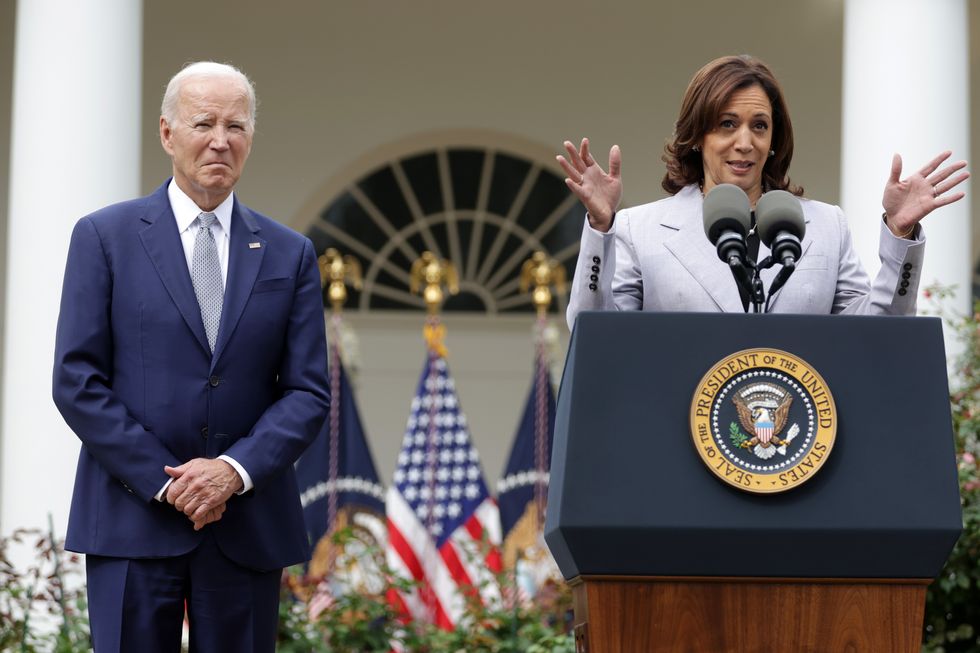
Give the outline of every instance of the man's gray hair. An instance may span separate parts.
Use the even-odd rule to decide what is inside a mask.
[[[166,88],[161,105],[161,114],[170,125],[175,124],[180,93],[183,82],[190,78],[209,77],[227,77],[237,80],[243,87],[247,94],[249,105],[249,124],[250,130],[254,131],[257,107],[256,93],[252,81],[241,71],[232,65],[210,61],[199,61],[188,64],[172,77]]]

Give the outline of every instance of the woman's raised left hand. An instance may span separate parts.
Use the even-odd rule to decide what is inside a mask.
[[[967,165],[967,161],[960,161],[940,167],[951,155],[951,151],[944,151],[916,172],[905,179],[901,179],[902,163],[901,156],[896,153],[893,157],[891,173],[884,190],[882,202],[886,217],[886,224],[893,234],[900,237],[910,236],[916,224],[935,209],[956,202],[965,196],[964,191],[948,192],[970,177],[970,173],[964,169]]]

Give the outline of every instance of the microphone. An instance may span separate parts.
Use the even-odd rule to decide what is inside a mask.
[[[743,190],[732,184],[719,184],[709,191],[703,201],[703,222],[705,233],[711,243],[715,245],[719,258],[733,268],[744,267],[747,256],[746,236],[751,226],[751,213],[749,201]]]
[[[782,190],[775,190],[764,194],[756,205],[756,225],[760,240],[770,248],[773,258],[782,263],[783,267],[773,280],[766,302],[766,311],[768,312],[770,300],[779,289],[783,287],[795,269],[796,262],[802,254],[801,241],[805,232],[805,222],[800,201],[790,193]]]
[[[774,190],[763,195],[759,200],[756,207],[756,225],[760,241],[771,249],[774,258],[786,268],[794,268],[802,253],[801,241],[805,233],[805,223],[801,204],[799,200],[789,192],[781,190]]]

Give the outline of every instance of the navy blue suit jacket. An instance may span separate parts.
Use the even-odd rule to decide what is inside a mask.
[[[321,285],[311,241],[235,201],[231,223],[228,272],[222,316],[213,357],[210,351],[165,184],[147,197],[110,206],[81,219],[74,228],[68,256],[57,332],[53,389],[54,399],[65,420],[82,441],[65,546],[76,552],[132,558],[177,556],[193,549],[203,536],[183,513],[153,498],[168,479],[163,465],[177,466],[193,458],[227,454],[244,466],[255,484],[251,492],[230,497],[223,518],[207,526],[226,556],[246,567],[267,571],[309,559],[309,552],[293,464],[318,431],[329,404]]]

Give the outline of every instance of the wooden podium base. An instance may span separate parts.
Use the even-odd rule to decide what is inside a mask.
[[[926,589],[930,579],[808,579],[581,576],[571,580],[574,601],[576,653],[916,653],[920,651]]]

